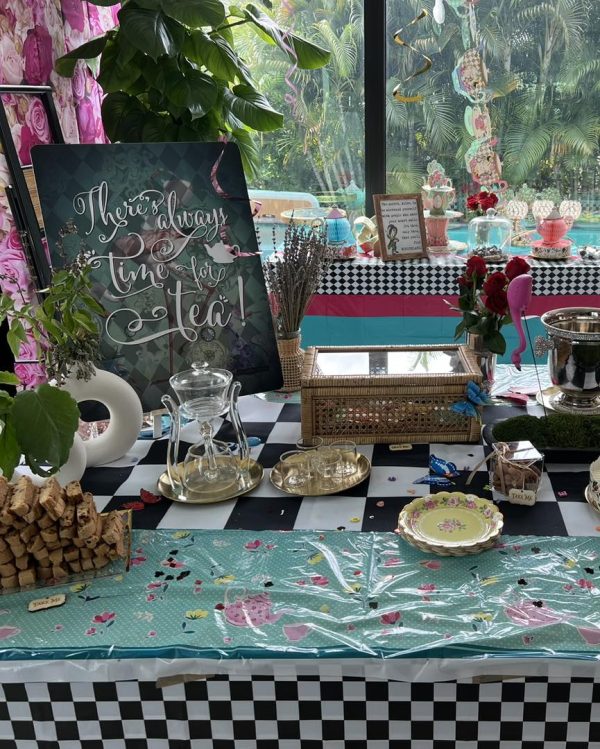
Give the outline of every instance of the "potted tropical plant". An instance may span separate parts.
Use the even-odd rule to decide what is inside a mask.
[[[302,69],[320,68],[329,61],[330,52],[279,26],[266,12],[269,2],[261,6],[251,3],[242,7],[215,0],[123,0],[118,14],[119,26],[73,50],[56,61],[56,70],[61,75],[72,76],[78,59],[86,59],[98,74],[97,79],[106,94],[102,106],[102,117],[105,130],[111,141],[129,142],[210,141],[227,140],[238,144],[246,172],[255,173],[257,153],[252,138],[253,131],[269,132],[283,126],[283,115],[273,109],[266,98],[256,87],[250,71],[235,49],[235,33],[242,26],[250,28],[265,42],[281,49],[294,65]],[[93,4],[105,6],[117,4],[108,0],[90,0]]]
[[[52,380],[59,388],[46,382],[22,389],[14,395],[0,389],[0,468],[4,476],[10,478],[23,455],[26,465],[35,473],[44,477],[55,473],[67,462],[79,424],[79,411],[77,403],[69,393],[60,387],[69,376],[88,380],[94,373],[93,364],[98,356],[100,333],[97,316],[104,314],[103,308],[91,295],[90,269],[81,255],[71,265],[53,273],[49,287],[40,292],[40,303],[28,300],[17,279],[0,276],[18,291],[14,297],[4,293],[0,298],[0,321],[9,320],[7,339],[12,352],[17,360],[26,351],[31,357],[29,363],[41,364],[48,380]],[[15,373],[1,371],[0,384],[20,386],[24,383]]]

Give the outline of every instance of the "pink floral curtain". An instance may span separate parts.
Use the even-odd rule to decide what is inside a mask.
[[[81,0],[0,0],[0,84],[53,85],[54,99],[66,143],[92,143],[105,141],[100,112],[102,93],[86,66],[80,61],[72,79],[61,78],[53,69],[55,59],[111,28],[117,23],[118,4],[109,8],[99,7]],[[29,271],[7,202],[5,188],[11,181],[4,158],[0,152],[0,275],[14,280],[0,279],[0,289],[12,296],[17,295],[19,288],[28,294],[31,287]],[[22,164],[30,164],[30,147],[52,141],[43,107],[39,99],[27,96],[4,96],[13,137]],[[17,365],[16,372],[24,383],[31,386],[44,379],[43,373],[38,366]],[[35,346],[24,343],[19,358],[25,361],[35,358]]]

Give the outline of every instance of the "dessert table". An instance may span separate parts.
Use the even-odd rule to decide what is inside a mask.
[[[466,256],[448,255],[388,262],[373,258],[358,258],[354,260],[335,262],[323,279],[317,295],[312,300],[302,326],[304,345],[327,345],[432,344],[451,340],[458,321],[457,314],[449,310],[446,301],[456,303],[457,285],[456,279],[464,267]],[[535,317],[553,309],[574,306],[600,307],[600,262],[574,256],[569,261],[551,261],[526,258],[532,267],[533,295],[527,314]],[[517,345],[516,332],[511,328],[506,330],[507,352]],[[534,319],[529,322],[532,337],[544,332],[540,320]],[[526,352],[524,361],[532,362],[531,352]],[[498,271],[504,266],[490,263]]]
[[[293,398],[272,400],[249,396],[241,399],[240,412],[247,434],[262,440],[251,452],[266,468],[263,483],[248,496],[210,506],[174,504],[156,494],[156,481],[164,469],[166,439],[138,441],[129,455],[109,466],[88,469],[82,482],[102,510],[131,508],[134,526],[131,568],[125,575],[63,586],[65,605],[30,615],[26,604],[41,591],[5,595],[0,602],[0,746],[5,747],[184,747],[254,747],[272,746],[384,747],[401,745],[439,749],[459,744],[463,747],[584,747],[600,742],[600,517],[584,500],[589,465],[546,463],[537,503],[532,508],[499,502],[505,517],[504,535],[494,549],[474,557],[443,558],[418,552],[392,533],[402,506],[437,489],[414,481],[428,474],[430,454],[455,462],[460,471],[452,489],[491,498],[484,464],[468,488],[465,479],[490,450],[487,445],[413,445],[411,450],[392,452],[386,444],[359,447],[373,462],[370,478],[342,496],[292,498],[271,487],[267,475],[278,459],[300,436],[300,407]],[[483,412],[486,423],[525,411],[498,399]],[[514,371],[503,367],[501,385],[518,379]],[[191,443],[196,427],[188,423],[181,437]],[[231,427],[223,422],[217,437],[229,439]],[[541,412],[532,398],[527,412]]]

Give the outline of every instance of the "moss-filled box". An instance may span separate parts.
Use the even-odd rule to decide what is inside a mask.
[[[597,449],[600,453],[600,417],[559,413],[541,417],[526,415],[510,418],[495,425],[492,432],[494,441],[505,442],[528,440],[539,449],[550,448],[579,449]]]

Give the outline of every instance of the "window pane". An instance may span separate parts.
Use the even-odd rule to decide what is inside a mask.
[[[361,213],[364,200],[364,107],[363,57],[363,2],[353,0],[274,0],[272,14],[282,26],[332,51],[331,59],[326,67],[316,70],[296,70],[281,51],[264,43],[251,29],[244,29],[237,47],[246,61],[259,90],[265,94],[273,107],[284,114],[285,122],[283,129],[257,136],[260,168],[257,176],[249,180],[249,187],[273,191],[303,191],[316,196],[321,206],[337,205]]]
[[[475,187],[465,163],[465,155],[477,156],[477,139],[485,130],[485,120],[474,121],[476,103],[455,91],[451,73],[468,47],[479,51],[488,71],[487,89],[496,95],[488,104],[493,142],[489,143],[502,160],[502,178],[515,190],[526,184],[536,191],[550,191],[549,197],[576,197],[582,201],[585,215],[600,208],[600,179],[598,139],[600,131],[600,57],[597,40],[600,34],[600,17],[596,0],[442,0],[446,20],[440,25],[430,16],[407,27],[424,6],[432,13],[434,0],[408,0],[401,2],[388,1],[388,130],[387,181],[388,192],[413,192],[421,186],[428,161],[435,159],[443,165],[457,188],[460,209],[464,209],[464,196]],[[432,59],[431,70],[411,77],[424,62],[422,56],[392,41],[395,30],[403,28],[400,38]],[[405,96],[421,95],[422,103],[397,103],[392,97],[392,89],[397,85]]]

